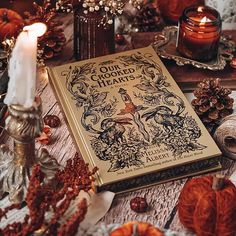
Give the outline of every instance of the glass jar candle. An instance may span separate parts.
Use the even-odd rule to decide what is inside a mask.
[[[179,26],[177,44],[177,49],[179,53],[185,57],[196,60],[201,61],[209,61],[217,57],[218,51],[219,42],[221,33],[221,20],[220,15],[215,9],[205,6],[194,6],[185,9],[179,21]]]

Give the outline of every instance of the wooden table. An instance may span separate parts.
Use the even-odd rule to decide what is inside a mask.
[[[176,206],[180,192],[187,180],[187,178],[176,181],[174,181],[159,185],[127,193],[117,195],[114,200],[111,208],[109,211],[99,223],[105,222],[106,224],[115,223],[122,223],[133,220],[146,221],[166,228],[170,228],[177,231],[183,230],[176,213]],[[50,114],[54,114],[60,117],[62,124],[59,128],[52,130],[52,142],[48,145],[46,147],[50,153],[52,155],[62,164],[64,164],[66,160],[74,156],[76,149],[63,117],[62,113],[58,105],[57,101],[49,84],[48,85],[47,75],[45,69],[41,69],[39,75],[37,87],[37,94],[41,96],[43,103],[43,115]],[[48,65],[57,65],[73,61],[72,43],[72,25],[73,21],[71,16],[67,16],[62,19],[65,29],[65,33],[67,37],[67,43],[62,55],[59,57],[48,63]],[[138,214],[131,210],[129,204],[130,200],[136,196],[142,196],[146,198],[149,204],[149,208],[146,213]],[[230,175],[236,168],[236,163],[225,158],[224,168],[225,167],[224,173]],[[9,139],[5,135],[3,142],[9,143]],[[37,144],[37,148],[41,148],[41,144]]]

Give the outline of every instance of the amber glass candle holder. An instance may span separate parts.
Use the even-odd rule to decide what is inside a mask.
[[[179,21],[179,29],[177,43],[177,49],[179,53],[185,57],[195,60],[202,61],[209,61],[217,57],[218,51],[219,42],[221,33],[221,20],[220,15],[215,9],[205,6],[193,6],[185,9]]]
[[[110,24],[103,25],[101,22],[103,17],[100,12],[89,12],[88,14],[84,14],[80,5],[74,9],[74,55],[77,60],[83,60],[113,53],[115,52],[114,28],[114,23]]]

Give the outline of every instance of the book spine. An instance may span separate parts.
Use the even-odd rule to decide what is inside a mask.
[[[103,186],[97,188],[98,193],[99,192],[108,190],[117,193],[139,189],[145,186],[145,187],[163,183],[170,181],[176,180],[181,178],[193,176],[202,174],[206,172],[213,171],[223,168],[219,162],[220,158],[214,158],[216,157],[205,160],[199,161],[197,162],[175,167],[168,169],[145,175],[133,178],[128,179],[124,181],[120,181],[112,184],[103,185]]]

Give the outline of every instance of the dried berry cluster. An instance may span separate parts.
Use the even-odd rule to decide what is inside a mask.
[[[41,57],[44,59],[49,59],[59,55],[64,47],[66,40],[63,30],[61,26],[61,22],[55,19],[57,15],[55,8],[52,8],[51,3],[46,0],[42,3],[44,4],[40,5],[35,2],[33,4],[34,9],[34,13],[32,14],[28,12],[25,13],[26,19],[26,23],[28,24],[32,24],[36,22],[41,22],[47,25],[47,31],[43,36],[39,38],[39,49],[41,52]]]
[[[52,181],[47,184],[43,183],[44,175],[41,171],[39,164],[34,167],[27,194],[26,199],[27,206],[29,209],[29,213],[25,218],[23,223],[17,222],[7,226],[5,229],[0,229],[0,235],[22,236],[31,235],[36,231],[42,235],[50,235],[69,236],[73,235],[77,232],[79,224],[84,218],[87,211],[87,203],[85,199],[78,203],[78,208],[75,214],[70,217],[64,224],[61,224],[59,220],[63,217],[70,204],[78,195],[81,190],[88,191],[92,188],[93,182],[93,176],[97,170],[95,167],[93,171],[89,171],[88,165],[76,154],[73,160],[69,160],[64,170],[59,170]],[[9,211],[13,209],[20,209],[20,204],[15,204],[3,210],[0,210],[0,220]],[[50,220],[46,220],[46,214],[50,211],[52,211],[52,216]]]
[[[226,88],[223,88],[220,84],[220,80],[211,78],[212,79],[206,79],[200,83],[198,84],[198,88],[194,91],[195,99],[193,99],[192,104],[196,112],[199,116],[200,118],[207,127],[211,127],[216,124],[219,120],[229,115],[233,112],[233,105],[234,99],[228,96],[231,94],[231,90]]]

